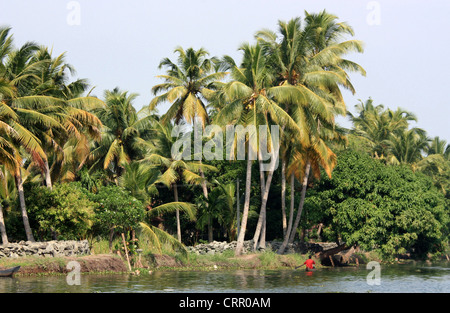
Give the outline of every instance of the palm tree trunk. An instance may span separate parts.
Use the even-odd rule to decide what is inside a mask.
[[[212,220],[212,216],[209,216],[208,221],[208,242],[212,242],[213,240],[213,233]]]
[[[284,157],[282,158],[281,179],[281,203],[282,219],[283,239],[286,235],[287,227],[286,208],[285,210],[286,205],[285,200],[286,202],[286,161]]]
[[[13,177],[15,177],[16,187],[18,191],[20,206],[22,216],[26,235],[27,236],[27,240],[30,241],[35,242],[29,222],[28,216],[27,214],[25,201],[24,194],[22,177],[20,169],[17,174]]]
[[[254,235],[253,242],[254,240],[253,250],[256,250],[260,236],[260,233],[265,216],[265,211],[264,213],[262,202],[263,204],[263,198],[265,193],[265,189],[266,181],[264,172],[263,168],[263,164],[261,159],[262,157],[259,150],[258,154],[259,158],[260,176],[261,199],[261,204],[259,216],[256,229]]]
[[[206,200],[208,199],[208,194],[206,182],[203,170],[201,169],[199,169],[200,174],[202,178],[203,179],[201,184],[204,196],[205,196]],[[208,220],[208,241],[211,242],[213,241],[213,234],[212,221],[212,217],[209,217]],[[206,201],[206,207],[208,207],[208,203]],[[199,163],[202,164],[201,160],[200,159]]]
[[[177,207],[176,211],[176,215],[177,229],[177,237],[180,242],[181,242],[181,234],[180,217],[179,210]],[[177,184],[176,181],[173,185],[174,197],[175,202],[178,202],[178,195]]]
[[[272,170],[271,170],[268,175],[267,180],[266,182],[260,182],[265,185],[263,189],[264,191],[262,197],[262,201],[261,205],[260,214],[255,232],[253,240],[254,240],[254,246],[253,248],[255,251],[258,245],[258,238],[260,238],[259,242],[259,246],[263,248],[265,248],[265,232],[261,232],[262,229],[266,227],[262,226],[265,224],[266,218],[266,210],[269,192],[270,191],[270,187],[273,176],[274,171]],[[260,237],[261,234],[261,239]]]
[[[202,181],[201,186],[206,200],[208,199],[208,195],[207,184],[203,170],[200,167],[199,171]],[[211,217],[210,217],[208,220],[208,241],[211,242],[213,241],[212,219]],[[194,118],[193,128],[194,132],[194,139],[195,141],[198,137],[198,126],[197,121],[196,123]],[[202,165],[202,161],[200,157],[199,162]],[[196,147],[196,141],[193,146]],[[206,205],[208,208],[208,204],[206,201]],[[194,150],[194,153],[198,152]],[[201,138],[200,140],[200,145],[201,143]]]
[[[239,235],[237,241],[237,243],[235,253],[237,256],[242,254],[243,245],[245,236],[247,222],[249,210],[250,203],[251,181],[251,174],[252,160],[248,156],[246,174],[246,179],[245,198],[241,224]]]
[[[275,169],[276,159],[271,159],[271,166],[266,181],[265,178],[263,164],[262,156],[260,151],[258,152],[259,158],[260,169],[261,189],[262,194],[260,214],[254,236],[254,243],[253,250],[256,250],[258,243],[259,238],[259,245],[261,248],[265,248],[266,210],[269,192],[273,175]],[[275,157],[278,158],[278,155]]]
[[[301,216],[306,193],[307,185],[311,167],[311,165],[310,161],[307,161],[307,162],[303,179],[302,184],[302,188],[301,197],[297,213],[296,219],[290,234],[289,243],[293,243],[296,232],[296,230],[300,221]]]
[[[1,233],[2,244],[7,244],[8,242],[8,240],[5,226],[3,212],[2,205],[0,201],[0,235]]]
[[[289,220],[288,225],[284,239],[282,244],[277,252],[279,254],[285,253],[284,252],[284,251],[288,243],[291,230],[292,229],[294,212],[294,205],[295,197],[294,199],[295,191],[294,189],[295,185],[295,178],[294,174],[291,174],[291,191]]]
[[[50,170],[49,166],[48,161],[46,158],[44,161],[44,173],[46,186],[51,190],[52,190],[52,182],[51,177]]]

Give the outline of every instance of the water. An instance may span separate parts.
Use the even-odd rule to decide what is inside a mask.
[[[310,293],[340,292],[354,293],[450,293],[450,263],[428,265],[423,264],[380,266],[380,285],[370,285],[367,281],[367,277],[371,270],[367,270],[365,266],[341,268],[327,268],[312,272],[306,272],[302,270],[261,270],[201,271],[173,272],[156,271],[151,274],[131,275],[81,275],[80,285],[67,285],[66,276],[45,276],[4,278],[0,279],[0,293],[98,293],[181,293],[185,292],[194,293],[204,292],[227,293]]]

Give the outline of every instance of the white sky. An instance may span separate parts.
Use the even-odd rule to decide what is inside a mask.
[[[353,112],[358,99],[373,98],[376,104],[382,104],[393,109],[401,107],[416,114],[419,120],[417,126],[424,128],[430,136],[438,135],[450,143],[450,109],[449,100],[446,96],[450,83],[447,75],[450,71],[449,57],[450,51],[450,1],[446,0],[381,0],[377,1],[361,0],[239,0],[218,1],[212,0],[167,1],[121,0],[0,0],[0,25],[12,26],[16,48],[27,41],[33,41],[53,48],[55,55],[67,51],[67,61],[77,69],[77,78],[87,78],[96,88],[94,94],[102,98],[104,90],[118,87],[140,95],[135,102],[137,110],[152,100],[151,87],[160,82],[155,76],[164,73],[156,68],[163,57],[175,58],[173,51],[176,46],[199,48],[203,47],[213,55],[220,57],[227,54],[240,61],[241,57],[237,49],[243,41],[253,42],[253,34],[262,27],[277,30],[277,20],[288,20],[296,16],[304,17],[304,10],[315,13],[324,9],[352,25],[356,33],[355,38],[365,42],[365,54],[349,56],[367,70],[367,78],[352,74],[352,80],[357,92],[355,96],[345,92],[347,107]],[[67,5],[72,1],[79,5],[79,11]],[[70,25],[70,21],[76,21],[79,16],[79,25]],[[160,107],[159,112],[163,114],[168,107]],[[351,125],[343,119],[339,120],[345,126]]]

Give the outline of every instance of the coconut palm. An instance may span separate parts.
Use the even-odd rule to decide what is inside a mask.
[[[117,88],[111,91],[105,91],[105,107],[98,108],[93,110],[103,124],[102,131],[101,142],[97,143],[91,152],[90,161],[93,162],[90,169],[101,168],[108,171],[115,182],[123,174],[125,165],[134,160],[141,159],[144,155],[144,151],[143,140],[150,130],[152,118],[151,114],[141,118],[140,119],[132,103],[138,94],[130,94],[126,91],[122,91]]]
[[[354,117],[350,112],[349,114],[354,126],[352,133],[366,140],[372,148],[373,157],[387,159],[391,154],[388,142],[392,134],[400,135],[408,129],[410,121],[417,121],[415,115],[400,108],[394,111],[390,109],[384,109],[383,105],[374,106],[371,97],[364,104],[361,100],[355,107],[357,111],[358,115]]]
[[[146,242],[150,245],[156,248],[159,253],[162,254],[162,245],[168,245],[174,250],[180,252],[183,256],[187,257],[187,250],[185,246],[178,240],[166,232],[152,225],[148,224],[144,222],[140,222],[140,232],[141,242]]]
[[[450,160],[449,158],[450,154],[450,145],[448,145],[446,140],[440,139],[439,136],[435,136],[431,141],[428,148],[427,149],[427,155],[438,154],[443,155],[445,159],[446,158]]]
[[[219,71],[218,60],[216,57],[208,58],[209,53],[203,48],[196,50],[189,48],[185,50],[181,47],[177,47],[174,52],[178,54],[177,62],[175,63],[168,58],[164,58],[159,64],[159,68],[166,68],[166,75],[157,76],[166,81],[151,88],[154,95],[163,92],[152,100],[149,106],[150,112],[159,104],[163,102],[170,102],[171,106],[162,118],[163,123],[173,120],[178,125],[183,118],[188,124],[193,124],[196,139],[198,135],[197,123],[200,122],[203,128],[209,121],[206,102],[212,97],[219,81],[225,77],[226,73]],[[208,194],[206,180],[203,180],[202,187],[205,198],[208,198]],[[199,171],[202,178],[204,178],[204,172],[200,169]]]
[[[295,99],[309,97],[300,92],[291,85],[273,86],[274,77],[269,64],[264,56],[262,45],[254,45],[244,44],[240,48],[244,55],[241,66],[237,66],[233,59],[228,56],[224,57],[224,64],[231,73],[233,80],[225,85],[219,93],[224,105],[216,115],[215,120],[219,125],[231,124],[247,126],[252,126],[256,129],[261,125],[268,125],[272,124],[283,125],[286,129],[291,129],[299,134],[301,131],[293,119],[277,104],[277,100]],[[237,255],[241,254],[246,227],[250,202],[251,164],[252,164],[251,151],[257,151],[256,134],[249,132],[247,139],[249,143],[248,150],[246,181],[246,190],[243,215],[236,250]],[[275,168],[271,168],[268,172],[267,179],[261,174],[262,194],[262,202],[260,216],[255,234],[258,240],[264,222],[266,206],[271,182]],[[278,151],[273,151],[274,163],[278,157]],[[260,153],[257,153],[261,163]]]
[[[155,136],[150,140],[146,142],[147,154],[141,161],[151,165],[160,171],[159,177],[154,181],[153,185],[162,184],[173,190],[174,196],[174,202],[179,203],[178,184],[184,181],[189,184],[201,184],[203,180],[201,176],[195,173],[200,169],[207,171],[216,170],[214,167],[194,161],[185,161],[175,155],[172,150],[178,137],[173,137],[173,131],[175,126],[171,123],[165,124],[159,121],[153,121],[153,129]],[[177,232],[177,238],[181,242],[181,230],[179,210],[176,208]]]
[[[64,53],[54,58],[46,47],[41,47],[35,54],[31,61],[42,63],[37,69],[39,79],[37,80],[34,93],[53,97],[61,100],[54,115],[55,119],[59,121],[62,126],[62,130],[54,129],[41,129],[37,132],[39,137],[46,147],[47,157],[53,159],[52,168],[55,176],[64,177],[63,180],[69,180],[70,175],[73,178],[75,170],[79,170],[84,163],[90,151],[89,142],[91,140],[100,141],[102,122],[91,111],[95,109],[104,107],[106,105],[100,99],[93,97],[82,95],[87,91],[88,85],[87,80],[79,79],[73,82],[69,82],[69,73],[73,75],[75,71],[73,67],[65,62],[65,55]],[[45,172],[44,170],[46,184],[50,189],[52,184],[50,174],[49,162],[44,162]],[[68,160],[74,161],[74,159],[78,161],[79,166],[69,171]]]
[[[232,234],[235,233],[234,220],[234,215],[235,211],[234,206],[236,200],[235,196],[236,190],[234,183],[222,184],[216,180],[213,182],[217,185],[210,191],[208,199],[204,199],[202,195],[199,197],[197,206],[198,212],[197,224],[200,229],[204,229],[206,225],[208,229],[208,241],[213,242],[213,220],[217,220],[219,224],[225,228],[231,240]]]
[[[318,15],[311,15],[306,12],[305,27],[301,28],[301,21],[298,17],[287,22],[279,21],[278,34],[268,30],[259,31],[256,35],[257,40],[264,46],[267,56],[271,61],[275,70],[278,84],[296,86],[298,92],[310,95],[307,101],[292,101],[292,99],[281,103],[284,110],[292,116],[302,131],[302,135],[293,143],[291,135],[283,136],[282,173],[282,193],[286,192],[285,185],[288,151],[298,157],[297,152],[303,151],[303,159],[318,158],[311,153],[322,151],[320,155],[324,157],[328,155],[332,159],[314,163],[326,165],[334,158],[332,153],[323,147],[324,143],[320,136],[324,128],[335,129],[334,120],[335,114],[345,114],[345,104],[339,87],[346,88],[354,92],[354,88],[350,82],[346,70],[355,70],[365,75],[364,70],[357,64],[341,58],[345,53],[351,51],[362,52],[362,43],[354,40],[341,42],[341,33],[347,33],[353,35],[351,28],[344,24],[338,27],[336,25],[336,17],[324,12]],[[287,230],[284,209],[286,197],[282,194],[283,226],[286,242],[293,239],[296,227],[292,228],[292,235]],[[312,161],[303,162],[304,169],[300,172],[305,173],[302,184],[302,195],[304,196]],[[296,220],[297,226],[301,211],[299,209]],[[295,149],[290,149],[288,145],[299,146]]]
[[[415,168],[417,162],[423,159],[423,153],[427,150],[430,140],[427,136],[425,130],[418,128],[413,128],[400,133],[396,133],[392,134],[386,142],[390,149],[391,156],[388,161],[393,164],[410,164]]]
[[[218,61],[216,57],[208,58],[209,53],[204,49],[194,50],[192,47],[185,50],[181,47],[177,47],[174,52],[178,54],[178,58],[176,63],[172,62],[169,58],[165,58],[159,63],[159,68],[166,68],[166,75],[157,76],[166,82],[157,85],[152,88],[152,92],[156,95],[159,93],[164,92],[153,99],[148,107],[151,111],[159,104],[165,102],[171,103],[171,106],[165,114],[162,120],[165,123],[173,119],[177,125],[183,119],[190,124],[194,124],[197,117],[203,126],[210,121],[206,108],[206,101],[212,96],[216,83],[225,77],[226,73],[217,70],[217,65]]]
[[[29,108],[35,106],[47,106],[51,108],[60,100],[50,97],[34,95],[30,90],[36,78],[34,71],[41,63],[31,63],[30,61],[34,53],[38,49],[36,45],[32,43],[27,43],[17,50],[12,47],[12,40],[5,40],[8,36],[9,29],[1,29],[0,51],[8,51],[7,55],[2,57],[2,65],[0,69],[0,91],[2,127],[6,133],[10,146],[14,146],[14,151],[12,155],[15,160],[17,165],[13,170],[23,220],[26,234],[28,240],[34,241],[33,235],[29,224],[23,188],[22,167],[22,159],[20,148],[28,152],[32,160],[41,164],[47,159],[40,140],[28,128],[30,124],[36,125],[38,124],[48,127],[59,125],[53,118]]]

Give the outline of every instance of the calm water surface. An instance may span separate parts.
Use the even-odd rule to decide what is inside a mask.
[[[240,292],[238,293],[253,292],[275,293],[338,292],[363,293],[369,292],[382,293],[400,292],[405,293],[437,293],[450,292],[450,263],[441,263],[430,265],[422,264],[381,266],[380,275],[380,285],[368,285],[367,276],[371,271],[362,266],[358,268],[331,268],[321,269],[315,272],[306,272],[302,270],[241,270],[225,271],[155,272],[138,276],[130,275],[81,275],[81,285],[68,286],[65,276],[0,278],[0,293],[65,293],[69,292],[86,293],[106,292],[133,293],[208,292],[227,293]]]

